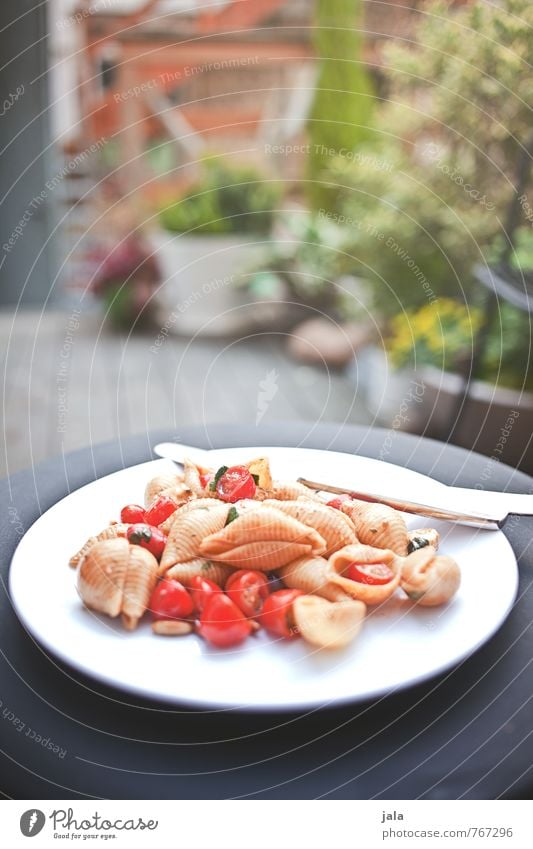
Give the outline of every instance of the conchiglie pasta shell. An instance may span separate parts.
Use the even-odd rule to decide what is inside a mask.
[[[360,542],[377,548],[388,549],[401,556],[407,556],[409,537],[405,521],[399,512],[385,505],[379,504],[370,504],[366,502],[354,500],[347,500],[342,505],[342,511],[350,517],[354,524],[356,535]]]
[[[192,496],[188,500],[180,509],[183,513],[199,509],[212,509],[216,505],[223,505],[223,503],[205,494],[200,497]]]
[[[228,505],[210,499],[203,509],[193,509],[181,508],[175,513],[176,517],[172,525],[161,560],[159,573],[164,574],[172,565],[194,559],[201,553],[201,543],[207,537],[223,528],[228,514]]]
[[[129,562],[124,584],[121,611],[123,624],[129,630],[134,630],[148,606],[151,595],[157,581],[158,565],[156,558],[147,550],[137,545],[130,545]]]
[[[360,601],[345,601],[333,603],[317,596],[310,595],[300,597],[294,600],[292,609],[295,625],[302,637],[308,642],[316,647],[330,649],[340,649],[352,642],[359,632],[363,623],[366,612],[366,605]]]
[[[122,608],[123,592],[129,561],[129,542],[123,538],[116,538],[96,542],[79,564],[77,578],[77,586],[81,599],[87,607],[112,617],[118,616]]]
[[[402,589],[411,599],[421,606],[437,606],[447,603],[456,593],[459,588],[461,580],[461,574],[458,564],[451,557],[438,555],[432,546],[427,546],[409,555],[402,563],[400,584]]]
[[[183,483],[184,478],[182,474],[160,474],[150,480],[146,486],[144,496],[144,503],[146,508],[148,508],[158,496],[162,494],[165,490],[178,487],[179,485]]]
[[[197,576],[210,580],[223,588],[229,575],[234,571],[231,567],[218,563],[203,559],[195,559],[184,563],[178,563],[172,566],[165,575],[166,578],[170,578],[178,581],[188,588],[193,578]]]
[[[245,512],[220,531],[203,540],[200,549],[201,553],[216,558],[221,554],[240,545],[262,541],[293,542],[309,546],[320,554],[325,548],[324,540],[313,527],[311,528],[276,509],[263,506],[259,509]]]
[[[325,541],[326,549],[323,556],[328,557],[337,550],[349,544],[358,542],[353,524],[349,518],[339,511],[318,502],[309,500],[305,498],[301,498],[295,501],[263,502],[268,505],[277,505],[276,509],[288,515],[306,525],[315,529]]]
[[[417,539],[425,540],[427,544],[431,546],[436,550],[439,548],[440,536],[437,530],[433,528],[424,528],[420,529],[410,530],[408,533],[409,541],[409,545],[415,544],[413,551],[417,550],[421,546],[416,546]]]
[[[268,541],[264,541],[250,543],[236,547],[217,556],[216,560],[230,565],[238,569],[249,569],[261,571],[268,571],[275,570],[300,557],[308,556],[313,552],[310,545],[278,541]]]
[[[205,489],[201,482],[200,475],[212,471],[212,470],[197,465],[188,458],[184,458],[184,477],[185,483],[192,493],[199,497],[205,496]]]
[[[283,501],[288,500],[295,500],[302,496],[304,496],[314,501],[321,501],[320,497],[313,490],[298,482],[293,480],[274,480],[272,488],[269,494],[269,498]]]
[[[97,542],[118,537],[126,538],[128,524],[115,522],[111,524],[97,535],[90,537],[79,551],[70,558],[69,565],[74,568],[78,566],[80,562],[87,553]]]
[[[175,513],[173,513],[162,523],[158,526],[159,530],[163,533],[168,537],[174,521],[175,517]]]
[[[346,547],[333,554],[329,559],[329,579],[340,587],[353,598],[360,600],[370,605],[380,604],[387,600],[397,589],[400,579],[400,570],[402,559],[396,556],[393,551],[375,548],[360,544],[354,544]],[[343,575],[351,563],[366,564],[383,563],[389,567],[395,575],[392,580],[383,585],[374,585],[352,580]]]
[[[270,468],[270,464],[268,458],[260,457],[245,464],[251,474],[257,477],[257,486],[263,490],[271,491],[273,484]]]
[[[333,602],[338,602],[352,598],[334,581],[330,580],[330,571],[328,561],[322,557],[314,556],[306,556],[293,561],[282,567],[278,571],[278,575],[286,586],[293,589],[298,589],[308,594],[315,594]]]
[[[171,498],[177,506],[181,506],[187,503],[193,496],[189,488],[182,481],[175,486],[168,487],[160,492],[158,497],[165,496]]]

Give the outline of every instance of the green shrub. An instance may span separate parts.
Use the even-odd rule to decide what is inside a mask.
[[[533,60],[533,4],[528,0],[504,0],[500,3],[473,3],[460,9],[441,1],[426,4],[413,33],[414,43],[388,42],[385,53],[388,98],[373,122],[380,141],[358,148],[358,157],[337,156],[329,170],[329,179],[338,186],[339,202],[335,217],[352,233],[344,270],[365,278],[376,313],[389,320],[406,310],[424,318],[433,310],[438,317],[441,302],[469,305],[473,314],[483,307],[487,294],[472,273],[476,264],[498,263],[505,253],[510,206],[516,194],[522,153],[530,143],[533,96],[530,67]],[[533,370],[530,363],[531,317],[507,303],[499,303],[489,325],[484,360],[478,364],[477,376],[499,384],[516,387],[533,385]],[[515,271],[524,272],[533,268],[533,231],[522,209],[522,225],[515,234],[510,263]],[[429,358],[431,350],[414,341],[412,351]],[[533,195],[530,169],[528,185],[522,191],[531,206]],[[445,367],[453,367],[453,358],[449,349]],[[453,340],[453,332],[448,329],[445,336]],[[474,332],[473,344],[480,343]]]
[[[309,179],[308,192],[311,203],[315,209],[325,204],[332,208],[335,195],[321,181],[332,154],[344,151],[351,152],[370,136],[369,124],[373,106],[373,86],[364,66],[360,61],[361,49],[361,38],[357,28],[360,24],[360,3],[356,0],[317,0],[315,20],[314,43],[319,59],[319,72],[314,99],[309,118],[308,127],[310,146],[308,173]]]
[[[178,200],[160,211],[160,223],[168,230],[175,232],[186,232],[220,234],[242,233],[257,234],[268,234],[271,228],[274,213],[281,196],[280,187],[273,181],[267,180],[253,168],[229,166],[212,159],[204,163],[205,171],[203,178]]]

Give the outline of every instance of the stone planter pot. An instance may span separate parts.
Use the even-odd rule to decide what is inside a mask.
[[[384,350],[371,346],[357,356],[357,370],[362,381],[368,409],[378,423],[385,427],[450,441],[462,447],[485,454],[493,460],[507,463],[529,473],[533,473],[533,452],[529,448],[529,441],[533,432],[533,393],[498,387],[482,381],[472,381],[457,427],[452,431],[464,391],[463,379],[459,375],[445,372],[433,367],[425,366],[416,371],[407,369],[396,370],[390,364]]]
[[[228,335],[239,330],[242,319],[235,308],[244,300],[238,289],[239,280],[251,269],[257,266],[268,245],[269,236],[211,235],[204,234],[192,235],[175,234],[165,231],[156,231],[149,236],[152,248],[159,263],[163,281],[157,296],[158,311],[162,327],[166,326],[168,331],[190,336],[200,332],[204,335]]]

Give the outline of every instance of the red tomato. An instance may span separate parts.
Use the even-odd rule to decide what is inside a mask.
[[[218,647],[229,647],[239,644],[250,634],[252,627],[250,623],[230,598],[223,593],[217,594],[213,593],[208,599],[201,616],[198,631],[208,642]]]
[[[166,544],[167,538],[159,529],[143,523],[136,523],[129,527],[127,533],[127,538],[130,543],[139,545],[145,548],[149,551],[159,560],[161,557]]]
[[[200,474],[200,481],[201,485],[205,490],[213,477],[213,474],[210,472],[204,474]]]
[[[130,504],[122,508],[120,516],[121,516],[121,522],[129,524],[141,523],[145,521],[145,511],[143,507],[134,504]]]
[[[226,470],[219,479],[216,485],[216,490],[219,498],[226,502],[233,503],[241,499],[247,498],[251,499],[254,498],[256,491],[256,485],[253,476],[245,466],[234,466]]]
[[[292,604],[296,598],[304,594],[301,590],[293,589],[283,589],[273,593],[265,600],[260,618],[261,624],[272,634],[288,639],[294,638],[297,634],[292,614]]]
[[[354,562],[349,565],[345,573],[346,577],[354,581],[370,585],[378,586],[388,584],[394,577],[394,573],[386,564],[382,563],[359,564]]]
[[[207,602],[213,593],[222,593],[222,588],[214,582],[198,575],[193,577],[189,583],[189,587],[194,603],[194,607],[197,612],[202,613]]]
[[[145,517],[145,522],[150,525],[155,526],[159,526],[164,522],[176,511],[177,507],[173,500],[167,496],[160,496],[146,512]]]
[[[269,594],[269,583],[267,577],[261,572],[250,570],[238,570],[229,577],[226,583],[225,590],[227,594],[237,606],[246,616],[251,617],[257,616],[263,607],[263,603]]]
[[[192,614],[193,610],[193,601],[190,594],[180,582],[172,579],[162,579],[153,592],[149,603],[149,607],[155,620],[182,619]]]
[[[341,495],[334,498],[327,502],[327,506],[340,510],[344,501],[349,500],[349,495]]]

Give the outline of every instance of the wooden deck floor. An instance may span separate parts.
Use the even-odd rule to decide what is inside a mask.
[[[168,336],[158,348],[155,333],[124,337],[101,329],[98,314],[89,313],[78,316],[67,311],[24,312],[0,314],[0,339],[3,368],[3,425],[4,443],[0,465],[0,477],[60,453],[102,441],[165,427],[174,428],[178,438],[180,426],[192,423],[247,422],[254,427],[261,416],[263,421],[278,419],[287,420],[369,422],[369,415],[354,394],[354,385],[343,374],[296,363],[285,354],[284,337],[271,333],[240,341],[216,340],[198,337],[194,340]]]

